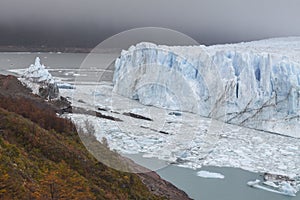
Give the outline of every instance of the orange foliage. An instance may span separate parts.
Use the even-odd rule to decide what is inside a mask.
[[[73,171],[67,166],[65,162],[62,161],[59,165],[57,169],[47,172],[40,182],[39,187],[37,187],[33,193],[33,197],[37,199],[52,199],[50,200],[58,199],[65,200],[69,199],[80,200],[90,200],[95,199],[95,196],[92,194],[88,185],[88,182],[77,173]]]
[[[28,98],[14,98],[6,97],[2,96],[4,97],[0,97],[0,107],[1,107],[11,112],[14,112],[26,118],[27,118],[41,126],[43,128],[47,130],[49,130],[53,129],[61,133],[68,133],[70,129],[71,130],[75,130],[75,126],[68,120],[66,119],[62,119],[57,117],[55,112],[52,107],[45,104],[46,103],[42,104],[40,102],[36,102],[36,100]]]

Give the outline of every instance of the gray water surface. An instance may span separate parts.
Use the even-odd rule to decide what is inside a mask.
[[[9,69],[21,69],[26,68],[30,66],[30,64],[33,64],[36,57],[40,57],[42,63],[49,67],[58,69],[59,68],[64,68],[68,69],[69,68],[78,69],[83,61],[87,54],[83,53],[30,53],[24,52],[16,53],[6,52],[8,53],[2,52],[0,52],[0,72],[4,72]]]
[[[201,200],[299,200],[300,197],[290,197],[261,190],[249,187],[247,184],[248,181],[252,181],[258,179],[262,180],[262,175],[254,173],[235,168],[213,167],[204,167],[200,170],[205,170],[220,173],[226,177],[223,179],[210,179],[198,177],[195,170],[182,168],[172,165],[158,171],[157,172],[162,178],[171,182],[179,188],[183,190],[192,198]]]
[[[300,196],[292,197],[281,195],[250,187],[247,184],[248,181],[252,181],[258,179],[263,180],[262,174],[251,172],[236,168],[224,167],[205,166],[197,170],[179,167],[175,165],[165,165],[165,163],[155,158],[143,158],[141,153],[134,155],[125,155],[137,163],[151,169],[155,170],[162,178],[170,182],[180,189],[184,191],[192,198],[196,200],[300,200]],[[201,170],[212,172],[219,173],[226,177],[222,179],[204,178],[197,176],[197,172]]]

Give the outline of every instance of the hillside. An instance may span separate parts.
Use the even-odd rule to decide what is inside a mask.
[[[56,112],[60,109],[61,103],[49,103],[32,94],[13,76],[0,76],[0,199],[103,199],[188,199],[187,195],[169,183],[163,180],[153,172],[146,174],[133,174],[117,171],[107,167],[92,157],[82,144],[75,127],[71,121],[57,117]],[[100,142],[97,145],[105,148]]]

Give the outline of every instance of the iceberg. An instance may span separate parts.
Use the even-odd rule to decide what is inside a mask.
[[[48,71],[42,63],[41,65],[40,58],[36,56],[35,63],[30,65],[25,71],[22,76],[24,78],[29,80],[33,82],[40,83],[48,83],[53,84],[55,83],[54,79],[50,73]]]
[[[43,64],[41,64],[40,59],[41,58],[37,57],[36,56],[35,63],[30,65],[24,72],[21,77],[21,81],[26,85],[33,90],[33,93],[37,94],[46,99],[54,99],[58,97],[59,95],[59,88],[55,80]]]
[[[190,112],[225,122],[246,127],[280,134],[293,137],[300,138],[300,60],[299,52],[300,46],[300,37],[280,38],[244,43],[209,46],[167,46],[144,42],[132,46],[127,50],[122,50],[120,57],[115,61],[114,84],[113,91],[123,96],[136,100],[145,105],[150,105],[177,111]]]

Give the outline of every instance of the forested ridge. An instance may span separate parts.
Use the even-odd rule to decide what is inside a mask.
[[[30,93],[14,76],[1,76],[0,81],[0,199],[6,200],[17,199],[131,199],[164,199],[171,198],[167,191],[165,195],[158,194],[152,191],[142,182],[141,177],[135,174],[122,172],[109,168],[98,161],[89,153],[81,142],[74,125],[70,120],[58,117],[55,111],[55,106]],[[188,198],[183,191],[178,190],[182,197]]]

